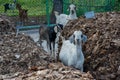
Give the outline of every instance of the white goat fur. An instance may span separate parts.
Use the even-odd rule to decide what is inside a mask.
[[[75,42],[73,43],[72,41],[72,44],[70,40],[63,40],[63,44],[59,55],[60,60],[62,61],[64,65],[69,66],[71,66],[80,70],[83,72],[84,57],[82,50],[82,45],[81,47],[82,43],[81,45],[82,40],[85,40],[82,38],[87,36],[83,35],[81,31],[75,31],[72,36],[73,36]]]
[[[63,14],[59,14],[56,10],[55,12],[56,20],[56,24],[62,24],[64,27],[70,19],[71,20],[77,19],[76,10],[76,6],[74,4],[70,4],[72,5],[69,5],[69,9],[70,13],[69,15]]]

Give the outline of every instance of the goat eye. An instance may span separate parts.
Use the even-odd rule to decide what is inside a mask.
[[[81,35],[81,39],[83,36],[84,35]]]

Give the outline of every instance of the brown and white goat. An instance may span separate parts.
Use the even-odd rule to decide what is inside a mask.
[[[27,14],[28,10],[26,9],[22,9],[20,3],[19,5],[17,2],[16,7],[19,11],[19,18],[21,22],[27,22],[28,20],[28,12]]]

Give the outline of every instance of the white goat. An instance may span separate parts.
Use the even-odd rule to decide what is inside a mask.
[[[60,14],[56,11],[54,12],[56,17],[56,24],[62,24],[64,27],[70,19],[71,20],[77,19],[76,10],[76,6],[74,4],[70,4],[72,5],[69,5],[68,11],[69,9],[70,13],[69,15],[64,14]]]
[[[62,36],[63,42],[63,46],[62,44],[61,50],[59,56],[60,60],[62,61],[64,65],[69,66],[71,66],[80,70],[83,72],[84,57],[82,50],[82,45],[81,47],[82,43],[81,45],[82,41],[81,43],[82,39],[84,41],[88,40],[86,39],[88,38],[84,35],[83,35],[81,31],[75,31],[71,37],[70,36],[70,40],[64,40]]]

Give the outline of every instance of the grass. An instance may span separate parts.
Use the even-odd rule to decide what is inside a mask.
[[[65,5],[64,6],[64,10],[63,8],[64,13],[69,13],[65,10],[67,9],[69,4],[66,3],[72,3],[73,2],[76,6],[78,10],[77,11],[78,16],[79,15],[83,15],[84,13],[89,11],[100,12],[104,12],[114,10],[114,8],[112,7],[115,3],[115,0],[64,0]],[[111,4],[109,3],[113,3],[111,5],[111,6],[109,5]]]
[[[17,2],[21,4],[23,9],[28,9],[28,15],[31,16],[40,16],[38,15],[42,16],[40,15],[46,15],[46,0],[17,0]],[[0,0],[0,13],[4,13],[4,6],[2,6],[6,3],[12,3],[13,0]],[[18,10],[16,9],[15,8],[14,13],[12,10],[8,10],[7,14],[10,16],[14,16],[18,15]],[[53,3],[51,1],[53,0],[48,0],[50,4]],[[49,5],[51,6],[53,5]]]
[[[107,5],[109,0],[89,0],[91,1],[86,0],[63,0],[64,2],[65,3],[71,3],[73,1],[73,3],[75,3],[78,9],[77,12],[78,15],[80,15],[87,11],[92,10],[94,10],[96,12],[104,12],[107,8],[105,7],[109,7]],[[28,15],[31,16],[39,16],[46,15],[46,0],[18,0],[16,1],[22,5],[22,8],[27,9],[28,9]],[[6,3],[11,3],[14,1],[12,0],[0,0],[0,13],[4,13],[4,6],[2,6]],[[14,16],[18,15],[18,9],[17,11],[15,8],[14,13],[10,10],[8,10],[7,14],[10,16]],[[69,4],[65,4],[64,3],[63,9],[65,14],[66,13],[68,14],[69,12],[67,10]],[[52,0],[47,0],[49,4],[49,10],[50,8],[49,12],[51,11],[52,7]],[[115,7],[119,10],[120,10],[120,7]],[[115,0],[110,0],[113,1],[112,3],[114,3]],[[100,7],[101,6],[103,7]]]

